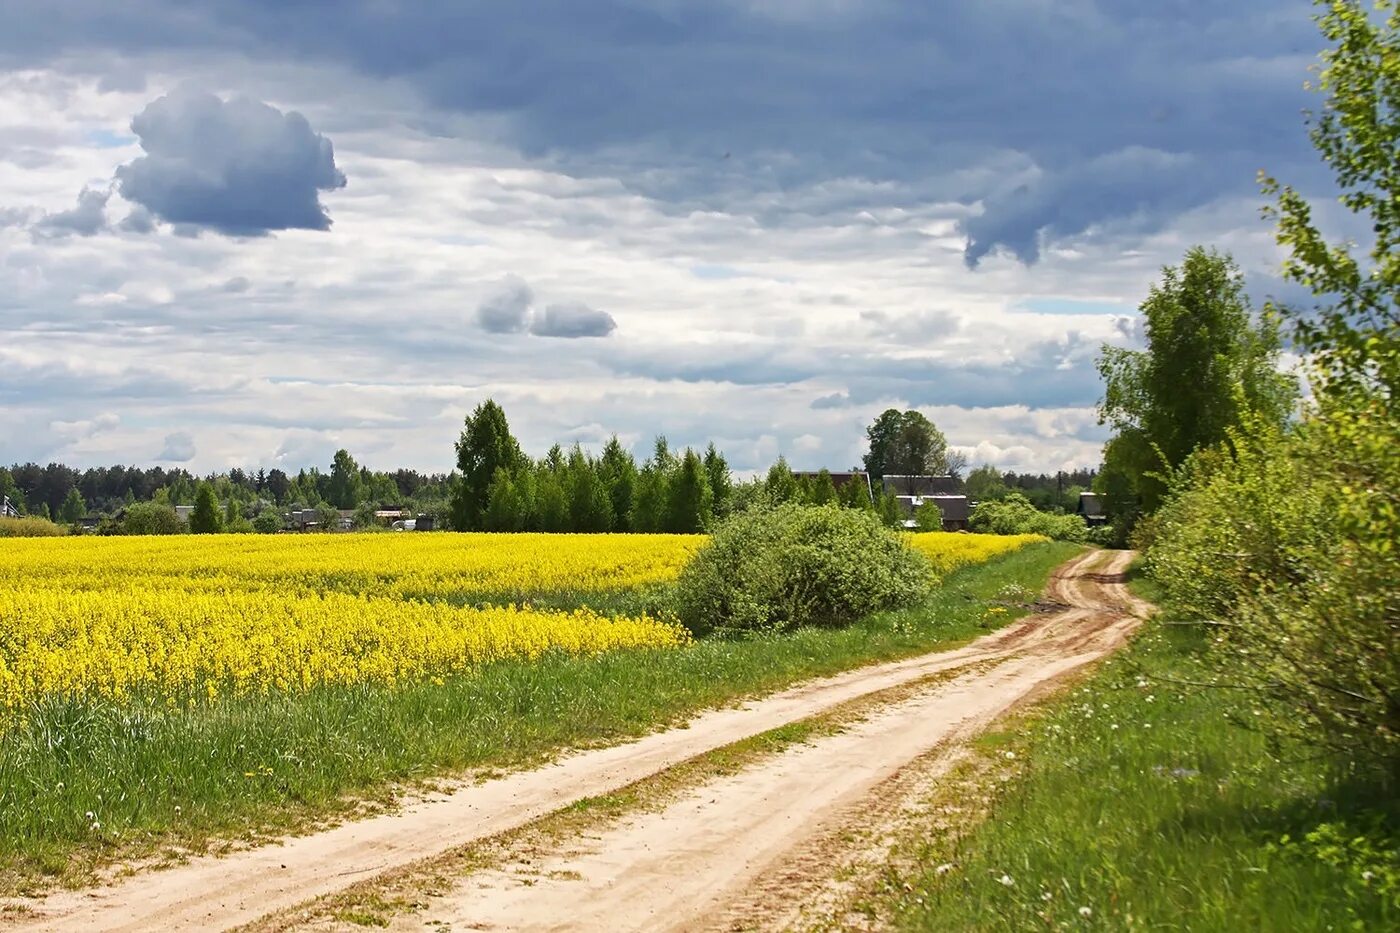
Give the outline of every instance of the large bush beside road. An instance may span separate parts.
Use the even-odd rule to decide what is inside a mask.
[[[831,506],[784,505],[740,514],[721,526],[679,578],[676,600],[680,618],[693,632],[782,630],[801,626],[846,624],[875,611],[910,604],[926,592],[933,575],[927,560],[909,547],[901,536],[885,528],[873,513]]]

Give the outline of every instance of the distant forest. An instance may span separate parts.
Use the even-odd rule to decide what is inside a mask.
[[[210,482],[222,503],[231,500],[252,505],[260,500],[279,507],[334,503],[334,463],[329,471],[310,466],[291,475],[280,469],[246,471],[240,468],[199,476],[181,468],[114,466],[79,469],[55,462],[42,466],[32,462],[0,468],[0,494],[7,495],[20,512],[60,518],[73,490],[81,497],[83,514],[110,514],[133,502],[160,501],[173,505],[193,505],[199,482]],[[454,474],[430,473],[405,468],[384,472],[358,468],[358,488],[363,499],[379,506],[395,505],[430,513],[445,507]],[[1021,492],[1040,508],[1074,511],[1068,496],[1090,488],[1096,471],[1087,469],[1055,474],[1000,472],[1001,483],[1008,489]],[[967,488],[969,495],[980,490]]]

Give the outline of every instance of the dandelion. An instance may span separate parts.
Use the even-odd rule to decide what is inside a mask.
[[[1014,760],[1016,757],[1015,753],[1009,750],[1003,753],[1006,760]]]
[[[1093,912],[1091,908],[1087,906],[1082,906],[1077,910],[1080,916],[1087,919],[1087,918],[1091,917]]]
[[[90,810],[85,812],[85,819],[89,822],[93,822],[96,818],[93,811]]]
[[[1042,892],[1041,897],[1042,901],[1049,902],[1053,896],[1051,891],[1047,890]]]
[[[1001,885],[1008,887],[1014,886],[1015,883],[1013,878],[1007,874],[1003,874],[998,880]]]
[[[954,867],[954,863],[944,863],[935,868],[935,874],[941,876],[952,870]]]
[[[1375,873],[1369,870],[1361,872],[1361,877],[1363,881],[1368,883],[1375,878]]]
[[[1145,702],[1150,703],[1155,702],[1155,695],[1150,694],[1145,697]]]

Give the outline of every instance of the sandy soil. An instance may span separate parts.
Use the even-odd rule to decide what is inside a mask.
[[[930,751],[965,737],[1047,683],[1117,648],[1137,624],[1141,608],[1120,583],[1131,554],[1091,552],[1057,570],[1047,597],[1065,609],[1036,615],[957,650],[862,669],[811,682],[739,707],[705,713],[684,726],[616,747],[577,753],[546,767],[460,787],[394,814],[375,817],[275,845],[127,878],[104,887],[20,903],[31,912],[5,927],[61,931],[227,929],[341,890],[376,875],[518,827],[581,798],[608,793],[721,746],[941,672],[977,666],[879,710],[858,725],[682,795],[664,810],[637,816],[532,864],[528,870],[474,873],[423,912],[400,919],[399,928],[627,930],[690,929],[734,923],[727,906],[748,895],[810,839],[853,815],[878,786]]]

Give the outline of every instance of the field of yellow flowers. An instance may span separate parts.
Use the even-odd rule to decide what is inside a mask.
[[[589,607],[592,599],[672,580],[706,539],[696,536],[634,535],[364,535],[17,539],[0,548],[0,714],[13,714],[36,699],[142,700],[173,706],[217,704],[222,697],[303,692],[322,685],[392,685],[449,676],[496,660],[533,660],[549,653],[589,655],[620,648],[672,648],[690,640],[684,628],[642,613],[614,615]],[[1040,539],[932,533],[909,536],[912,545],[929,557],[939,575]],[[574,594],[567,608],[540,607],[562,593]]]
[[[1014,551],[1033,543],[1044,542],[1049,539],[1038,535],[1000,535],[939,532],[914,533],[909,536],[909,543],[926,557],[940,576],[962,567],[985,562],[1000,555]]]

